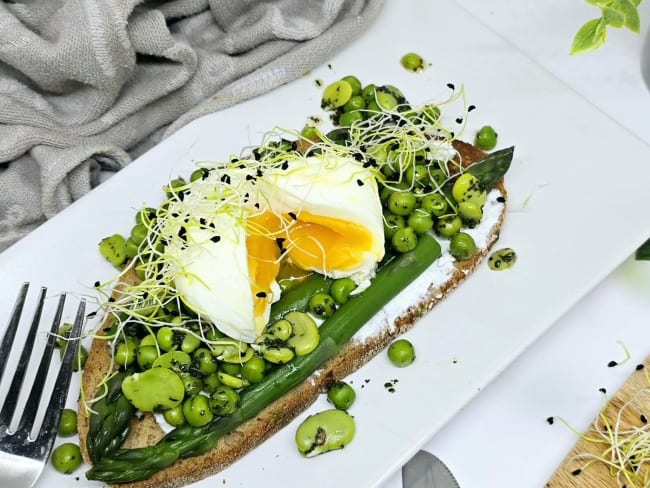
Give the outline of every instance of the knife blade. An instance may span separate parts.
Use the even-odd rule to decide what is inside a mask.
[[[460,488],[459,484],[447,466],[436,456],[426,451],[421,450],[402,467],[402,488]]]

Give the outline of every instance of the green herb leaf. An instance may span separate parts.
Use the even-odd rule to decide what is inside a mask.
[[[586,52],[594,50],[601,46],[606,40],[606,25],[604,19],[598,18],[587,22],[581,27],[574,38],[571,50],[572,55]]]
[[[618,9],[624,16],[624,25],[630,30],[636,33],[640,33],[640,19],[637,7],[631,0],[617,0]]]
[[[489,154],[467,168],[467,172],[478,178],[482,186],[488,191],[492,189],[505,174],[509,169],[514,153],[514,147],[510,147]]]
[[[638,248],[635,254],[636,261],[637,260],[643,260],[650,261],[650,239],[648,239],[647,241]]]
[[[603,18],[605,22],[613,27],[618,28],[623,27],[625,19],[625,15],[621,12],[615,9],[608,7],[603,7],[602,10]]]

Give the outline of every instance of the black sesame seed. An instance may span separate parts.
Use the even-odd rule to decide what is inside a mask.
[[[500,196],[496,198],[497,202],[504,203],[506,201],[505,197],[501,196]]]
[[[203,226],[207,225],[207,220],[203,217],[202,216],[199,220],[200,224]]]
[[[260,204],[257,202],[254,204],[255,208],[259,209],[260,208]]]
[[[453,83],[449,83],[446,85],[449,89],[453,90],[455,89],[455,85]]]
[[[261,298],[265,298],[267,295],[267,293],[263,291],[256,293],[256,297]]]
[[[230,184],[231,183],[231,179],[229,175],[225,174],[221,177],[220,181],[226,184]]]
[[[648,420],[647,417],[643,414],[641,414],[640,417],[641,422],[645,424],[649,421]]]
[[[461,124],[463,122],[463,118],[461,117],[459,117],[455,119],[456,123]]]
[[[549,418],[548,416],[546,420],[549,425],[553,425],[554,421],[554,417],[550,416]]]
[[[288,213],[288,214],[293,220],[297,220],[297,217],[295,213],[291,212]]]
[[[644,369],[644,365],[642,364],[638,364],[635,368],[636,372],[637,371]]]
[[[245,179],[248,181],[254,180],[256,178],[252,175],[248,174],[249,175],[246,175]]]
[[[281,251],[283,250],[283,246],[285,239],[286,238],[276,238],[276,243]]]
[[[599,390],[598,391],[604,394],[606,394],[606,388],[602,387],[604,388],[599,388]]]
[[[358,186],[360,186],[360,187],[364,185],[364,183],[361,179],[357,179],[356,181]]]
[[[614,367],[618,365],[618,362],[614,360],[611,361],[606,365],[611,368],[612,367]]]
[[[576,476],[580,474],[581,473],[581,469],[577,469],[573,471],[570,473],[574,476]]]
[[[101,285],[100,281],[95,281],[94,286],[95,287],[99,287]]]
[[[470,112],[476,109],[476,106],[472,104],[473,105],[469,105],[467,111]]]
[[[289,163],[286,161],[284,161],[281,166],[282,171],[283,170],[287,170],[289,166]]]
[[[113,297],[109,297],[108,300],[109,303],[111,303],[115,302],[115,298]]]
[[[215,243],[219,242],[221,239],[221,237],[217,235],[212,237],[211,238],[210,240]]]
[[[262,170],[258,168],[256,172],[256,176],[258,177],[262,177],[263,175],[263,174]]]

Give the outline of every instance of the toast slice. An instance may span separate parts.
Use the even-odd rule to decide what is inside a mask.
[[[310,405],[336,381],[344,378],[362,366],[391,343],[396,337],[411,328],[417,320],[428,312],[471,274],[487,255],[491,247],[497,240],[504,221],[506,205],[506,191],[502,180],[493,191],[499,192],[499,214],[487,232],[483,245],[478,247],[475,255],[469,260],[454,262],[453,268],[442,283],[427,283],[419,293],[419,298],[413,303],[399,303],[399,312],[373,326],[372,331],[353,337],[337,356],[328,361],[310,378],[261,411],[255,418],[246,422],[219,440],[217,445],[211,451],[199,456],[179,460],[171,466],[146,480],[132,483],[119,483],[111,486],[134,488],[162,487],[167,488],[183,486],[218,473],[285,426]],[[82,379],[82,387],[86,398],[93,398],[101,381],[107,374],[111,364],[111,351],[107,341],[95,340],[92,345]],[[122,447],[142,447],[154,444],[163,437],[164,433],[151,414],[146,414],[140,418],[133,418],[131,432]],[[454,140],[454,146],[464,167],[468,166],[485,156],[484,152],[468,143]],[[90,463],[86,447],[86,440],[89,423],[81,403],[78,418],[80,443],[83,456]],[[136,280],[135,275],[131,274],[123,279]]]

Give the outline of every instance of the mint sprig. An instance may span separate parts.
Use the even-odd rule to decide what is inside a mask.
[[[620,28],[624,27],[635,33],[640,33],[640,20],[638,8],[642,0],[586,0],[588,3],[597,7],[601,10],[601,16],[585,23],[578,31],[574,38],[571,50],[571,54],[579,54],[594,50],[604,44],[607,38],[607,27]]]

